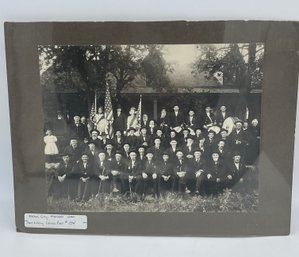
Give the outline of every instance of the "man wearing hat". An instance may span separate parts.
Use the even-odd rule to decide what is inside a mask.
[[[226,118],[230,117],[230,115],[227,111],[227,109],[225,105],[222,105],[217,113],[215,119],[216,117],[216,122],[219,127],[222,127],[223,123]]]
[[[179,194],[180,193],[181,194],[185,193],[189,194],[191,192],[189,188],[187,187],[187,183],[191,176],[192,171],[191,170],[190,162],[187,161],[189,160],[184,159],[184,155],[183,151],[179,149],[179,150],[176,151],[176,156],[177,158],[175,162],[174,172],[177,186]]]
[[[131,151],[130,149],[129,159],[127,162],[127,168],[126,175],[125,175],[127,179],[125,181],[127,182],[124,184],[125,190],[126,192],[130,192],[130,193],[132,197],[132,193],[141,193],[141,185],[140,181],[142,177],[141,176],[141,168],[140,163],[137,159],[137,151],[133,149]]]
[[[83,153],[79,162],[74,165],[73,170],[74,177],[77,179],[78,186],[77,197],[76,201],[87,201],[89,198],[91,194],[90,189],[91,191],[91,182],[92,178],[94,175],[94,168],[90,162],[89,161],[88,155],[85,153]]]
[[[122,152],[123,159],[127,160],[126,161],[130,159],[129,155],[130,153],[131,146],[128,142],[124,142]]]
[[[179,106],[178,105],[174,105],[173,107],[173,111],[170,117],[170,125],[171,129],[175,129],[175,128],[177,129],[183,125],[184,121],[184,117],[180,110]]]
[[[162,156],[162,160],[158,166],[159,172],[161,177],[160,181],[161,185],[160,184],[161,193],[165,195],[166,192],[172,192],[174,188],[174,176],[173,172],[174,166],[172,162],[170,160],[168,152],[163,152]]]
[[[101,137],[100,135],[101,139],[101,144],[100,149],[103,149],[101,150],[105,149],[106,145],[108,141],[107,135],[108,136],[105,132],[102,132]]]
[[[246,192],[247,182],[245,178],[246,168],[244,164],[241,160],[242,160],[241,156],[239,152],[234,152],[232,155],[232,161],[230,161],[228,165],[227,176],[227,187],[232,189],[235,192]]]
[[[114,145],[116,150],[122,150],[123,145],[124,141],[123,132],[120,130],[116,130],[114,134],[115,134],[113,141],[114,141]]]
[[[127,143],[128,142],[132,148],[135,148],[137,146],[138,142],[137,136],[135,135],[136,129],[134,127],[130,127],[127,132],[127,135],[125,139]]]
[[[207,137],[204,142],[204,146],[205,152],[206,157],[210,159],[211,157],[212,151],[215,149],[216,145],[215,132],[211,130],[209,132],[208,130]]]
[[[171,124],[170,118],[168,113],[167,115],[167,111],[165,107],[163,107],[161,108],[160,117],[158,119],[158,124],[161,128],[162,129],[164,134],[168,134],[169,132],[170,122]]]
[[[83,150],[81,146],[79,146],[77,138],[74,137],[70,139],[70,143],[64,150],[65,154],[68,154],[70,158],[70,161],[72,164],[78,162],[80,160]]]
[[[219,140],[217,144],[217,146],[214,151],[218,153],[219,154],[219,158],[224,162],[226,163],[228,160],[229,162],[230,154],[228,150],[228,147],[226,147],[226,142],[223,140]]]
[[[203,117],[203,128],[207,130],[210,127],[216,124],[216,122],[214,114],[212,112],[212,108],[209,106],[208,105],[205,109],[205,113]]]
[[[61,155],[62,159],[55,173],[54,177],[53,186],[53,190],[50,190],[55,194],[52,196],[59,198],[64,198],[73,199],[75,198],[75,194],[73,188],[70,188],[70,183],[73,178],[72,177],[72,169],[73,165],[70,162],[70,156],[66,153],[62,153]]]
[[[100,151],[96,148],[95,143],[94,141],[88,141],[88,145],[87,149],[83,150],[85,151],[83,152],[87,154],[89,158],[89,162],[93,165],[95,165],[98,158],[98,151]]]
[[[141,185],[141,196],[144,198],[147,194],[150,188],[151,187],[152,187],[154,195],[154,197],[159,197],[160,195],[160,176],[158,172],[158,166],[156,161],[154,161],[154,155],[153,151],[149,150],[148,150],[146,154],[147,159],[144,166],[144,170],[142,170],[141,174],[141,178],[139,181]]]
[[[105,147],[106,155],[106,159],[111,162],[114,158],[115,153],[114,148],[113,142],[110,138],[109,141],[108,139]]]
[[[80,121],[80,117],[79,115],[75,115],[73,119],[73,121],[69,126],[69,138],[73,137],[77,137],[80,140],[82,140],[85,139],[83,138],[88,136],[88,132],[87,134],[85,128]]]
[[[206,167],[206,162],[202,157],[202,150],[198,149],[195,149],[194,152],[194,157],[192,161],[192,165],[193,175],[195,179],[195,194],[204,193],[203,186],[204,179],[206,174],[205,175]]]
[[[217,136],[217,141],[219,142],[221,140],[227,143],[228,146],[229,141],[228,130],[224,128],[222,128]]]
[[[186,122],[187,128],[191,129],[193,132],[195,128],[199,126],[199,118],[195,116],[195,114],[194,109],[190,108],[188,112],[188,117],[186,118]]]
[[[140,145],[149,146],[150,137],[147,133],[147,127],[143,126],[142,126],[140,130],[140,134],[137,138],[137,144]]]
[[[99,137],[99,131],[95,129],[91,130],[90,133],[91,137],[90,137],[89,141],[94,143],[97,150],[103,149],[102,148],[102,143]]]
[[[116,112],[116,114],[114,116],[113,127],[114,131],[119,130],[122,132],[126,131],[127,127],[127,118],[126,116],[122,111],[121,105],[117,105]]]
[[[235,129],[231,132],[230,137],[230,141],[229,139],[231,149],[232,151],[236,151],[243,155],[244,151],[244,148],[246,144],[246,139],[245,134],[242,128],[243,122],[240,120],[236,120],[235,123]]]
[[[140,145],[137,149],[138,154],[137,159],[139,161],[142,168],[143,170],[144,166],[144,165],[147,159],[146,158],[146,149],[144,145]]]
[[[97,196],[97,195],[105,193],[110,193],[110,167],[110,163],[106,158],[106,153],[104,150],[100,150],[98,154],[98,160],[95,169],[95,174],[93,184],[94,182],[93,191],[93,195]]]
[[[113,193],[117,193],[120,192],[124,194],[126,189],[126,179],[127,181],[126,172],[126,162],[123,160],[121,151],[116,151],[114,159],[111,162],[110,169],[111,167],[111,175],[112,191]]]
[[[187,159],[193,159],[193,154],[196,147],[195,148],[193,136],[189,135],[186,139],[186,144],[183,148],[184,155],[185,155]]]
[[[161,161],[162,157],[162,154],[164,150],[161,145],[161,138],[157,137],[155,137],[153,141],[154,141],[154,145],[148,149],[148,150],[152,152],[154,156],[153,156],[155,161]]]
[[[219,156],[218,152],[214,151],[213,150],[211,161],[208,163],[207,168],[205,174],[205,182],[204,180],[206,193],[216,195],[221,192],[226,184],[227,179],[226,176],[227,176],[225,167]]]
[[[187,139],[190,133],[189,129],[186,127],[185,126],[182,130],[182,137],[180,141],[180,145],[179,146],[183,148],[184,148],[187,143]]]
[[[170,145],[170,146],[166,151],[169,155],[169,157],[171,161],[175,161],[177,157],[176,156],[176,151],[178,150],[177,145],[177,140],[173,138],[172,138],[169,143]]]

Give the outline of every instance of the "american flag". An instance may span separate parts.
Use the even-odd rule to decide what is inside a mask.
[[[113,110],[111,101],[110,90],[109,84],[106,85],[105,103],[104,110],[105,108],[105,117],[108,122],[107,133],[108,134],[111,139],[113,134],[113,129],[112,124],[114,119],[113,114]]]

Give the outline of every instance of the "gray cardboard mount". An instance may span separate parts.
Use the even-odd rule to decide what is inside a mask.
[[[168,22],[73,22],[5,23],[7,70],[10,108],[15,197],[15,215],[17,231],[35,233],[68,233],[134,235],[203,236],[239,236],[288,235],[290,230],[290,217],[296,106],[298,65],[298,34],[299,24],[295,22],[261,21],[217,21],[197,22],[172,21]],[[47,213],[44,172],[43,133],[42,89],[40,85],[39,68],[38,45],[125,44],[168,44],[233,43],[260,42],[265,43],[264,72],[262,107],[261,150],[258,163],[259,177],[259,190],[260,194],[258,211],[250,213],[96,213],[89,212],[84,213],[88,218],[88,230],[36,229],[24,227],[24,213]]]

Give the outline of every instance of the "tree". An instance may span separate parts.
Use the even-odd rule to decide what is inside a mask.
[[[148,52],[147,56],[143,59],[141,63],[144,73],[145,73],[146,83],[147,86],[155,89],[159,92],[164,91],[171,91],[172,89],[170,80],[167,74],[167,72],[172,72],[171,68],[166,62],[163,56],[162,50],[163,46],[159,45],[148,45],[147,48],[148,48]]]

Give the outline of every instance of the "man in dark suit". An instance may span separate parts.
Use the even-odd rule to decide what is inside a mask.
[[[193,177],[194,175],[195,181],[195,193],[197,194],[201,193],[205,193],[204,190],[203,185],[205,177],[206,166],[206,162],[202,157],[202,151],[199,149],[195,149],[194,152],[194,157],[192,161]]]
[[[144,125],[143,128],[142,126],[140,130],[140,134],[137,138],[137,143],[138,145],[142,145],[148,147],[149,145],[150,140],[150,136],[147,133],[147,129]]]
[[[170,123],[171,129],[172,129],[180,127],[183,125],[185,119],[184,118],[183,114],[182,114],[178,105],[174,105],[173,109],[173,113],[171,114],[170,119],[171,125]]]
[[[219,155],[217,152],[213,152],[212,155],[212,159],[207,166],[207,170],[205,173],[205,189],[208,194],[211,194],[216,195],[221,192],[226,184],[227,179],[225,166],[219,157]]]
[[[74,122],[70,124],[69,129],[70,127],[69,134],[69,138],[74,137],[76,137],[83,141],[84,138],[87,137],[88,137],[88,135],[84,126],[81,122],[80,124],[80,118],[77,114],[75,117],[74,115]]]
[[[207,160],[211,158],[211,155],[216,145],[215,134],[215,132],[211,130],[208,133],[207,137],[204,142],[205,155],[207,159]]]
[[[141,176],[140,182],[141,186],[141,195],[143,199],[147,194],[150,188],[152,187],[154,195],[154,197],[160,197],[160,176],[158,172],[158,169],[157,162],[153,160],[154,155],[152,151],[148,149],[146,156],[147,160],[145,161],[144,168],[142,171]]]
[[[127,179],[126,174],[126,161],[122,159],[122,152],[120,151],[116,151],[115,156],[115,157],[111,162],[110,166],[111,172],[110,170],[111,175],[112,191],[112,193],[117,193],[121,192],[123,195],[126,191],[126,183]]]
[[[232,188],[233,191],[238,192],[246,192],[247,182],[245,177],[244,176],[246,172],[246,167],[242,161],[241,163],[241,156],[238,152],[234,152],[236,153],[233,153],[232,161],[229,162],[227,170],[227,182],[226,187]]]
[[[106,160],[111,162],[114,158],[115,152],[113,142],[110,138],[109,141],[108,139],[105,147],[106,156]]]
[[[85,153],[87,154],[89,158],[89,162],[94,166],[95,165],[98,158],[98,151],[95,145],[94,141],[89,141],[88,144],[88,146],[86,150],[84,150],[84,154]]]
[[[166,151],[169,155],[170,161],[175,161],[177,157],[176,158],[176,153],[178,149],[177,146],[177,140],[173,138],[174,139],[171,139],[169,143],[170,145],[170,146]]]
[[[174,176],[173,171],[174,167],[172,162],[170,161],[169,154],[166,152],[164,152],[162,156],[162,160],[158,165],[159,172],[161,177],[160,180],[160,189],[162,194],[164,194],[167,192],[173,192],[174,186]]]
[[[216,122],[219,127],[222,127],[224,120],[230,116],[230,115],[227,111],[226,106],[222,105],[216,115]]]
[[[76,187],[74,190],[74,181],[76,184],[76,180],[72,177],[72,165],[70,162],[70,156],[66,153],[61,154],[62,159],[58,167],[54,176],[53,191],[53,196],[59,198],[63,198],[74,199],[76,196]]]
[[[194,151],[196,148],[194,144],[193,136],[189,135],[187,138],[187,142],[185,146],[183,148],[184,156],[188,159],[190,160],[193,159],[194,155],[193,157]]]
[[[214,114],[212,112],[212,108],[208,106],[205,109],[205,115],[204,113],[202,121],[203,125],[203,128],[207,130],[210,127],[214,125],[216,125],[216,120]]]
[[[138,143],[137,136],[135,135],[136,129],[132,127],[130,127],[127,132],[127,135],[125,141],[129,143],[132,148],[138,147],[137,146]]]
[[[231,132],[229,140],[230,144],[230,147],[232,151],[238,152],[243,155],[244,153],[246,143],[246,136],[242,128],[242,126],[243,122],[241,120],[237,120],[235,123],[235,129]]]
[[[65,150],[64,148],[64,153],[68,154],[70,157],[70,163],[75,164],[73,163],[77,163],[80,160],[81,156],[81,155],[83,151],[82,147],[78,145],[78,140],[76,138],[72,138],[70,141],[70,145],[66,146]]]
[[[195,116],[195,113],[193,109],[189,109],[188,116],[186,119],[186,124],[187,128],[192,129],[193,132],[197,126],[198,128],[199,124],[199,118]]]
[[[94,183],[93,188],[93,193],[95,196],[99,196],[101,194],[110,193],[110,161],[107,161],[106,156],[106,152],[103,150],[98,153],[98,160],[95,169],[95,174],[93,182]]]
[[[129,157],[130,156],[129,160],[127,162],[127,173],[126,171],[127,179],[127,185],[126,183],[127,193],[129,190],[131,197],[133,193],[137,193],[137,194],[141,195],[142,191],[141,186],[141,182],[140,182],[142,178],[141,173],[142,171],[140,163],[137,159],[137,151],[133,149],[130,151]]]
[[[73,168],[73,173],[78,182],[78,188],[77,201],[86,201],[88,200],[90,196],[91,184],[91,180],[94,174],[94,168],[89,161],[88,155],[86,153],[82,153],[81,161],[76,164]]]
[[[114,116],[113,127],[114,131],[119,130],[123,132],[126,131],[127,122],[127,118],[125,114],[123,112],[122,114],[122,109],[120,105],[118,105],[116,110],[116,114]]]
[[[177,158],[175,162],[174,172],[176,180],[177,188],[178,186],[178,192],[181,194],[185,194],[183,193],[190,194],[191,191],[190,190],[187,186],[187,184],[192,174],[190,163],[189,164],[188,160],[184,159],[184,155],[182,150],[177,150],[176,152],[176,156]]]
[[[99,131],[95,129],[94,129],[90,131],[91,137],[89,141],[94,143],[97,150],[103,150],[102,147],[102,143],[99,137]]]
[[[127,161],[130,159],[129,153],[130,155],[131,146],[128,142],[124,142],[123,147],[122,154],[122,158]]]
[[[161,145],[161,139],[159,137],[155,137],[154,140],[154,145],[147,150],[153,153],[153,160],[156,161],[161,161],[162,157],[163,150],[164,150]]]
[[[230,160],[230,153],[228,149],[228,147],[226,147],[226,142],[222,140],[220,140],[219,142],[218,140],[217,147],[213,150],[219,154],[219,158],[225,163]]]

